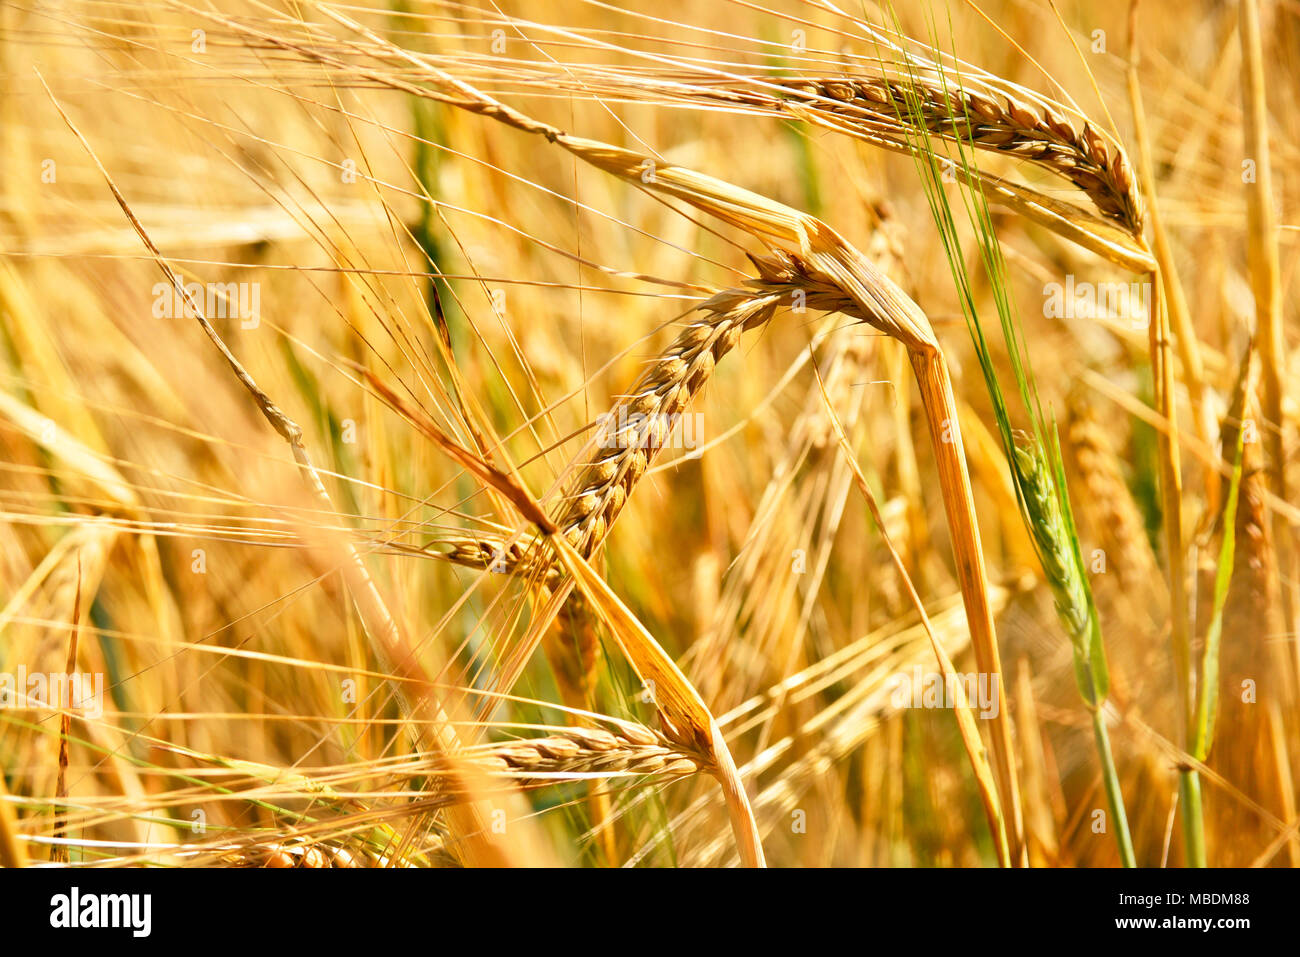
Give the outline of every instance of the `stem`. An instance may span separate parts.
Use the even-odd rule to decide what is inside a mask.
[[[1159,433],[1160,483],[1171,613],[1171,636],[1179,700],[1179,722],[1190,729],[1193,702],[1190,660],[1190,634],[1182,521],[1182,484],[1169,317],[1172,310],[1180,323],[1191,325],[1186,315],[1186,303],[1174,268],[1172,252],[1160,222],[1152,153],[1138,77],[1139,49],[1137,43],[1136,0],[1131,4],[1129,28],[1130,53],[1127,79],[1137,147],[1139,181],[1146,199],[1156,241],[1158,268],[1151,274],[1153,297],[1149,319],[1149,349],[1156,409],[1168,424],[1168,429]],[[1188,329],[1182,329],[1184,345],[1190,346],[1193,340]],[[1191,367],[1185,365],[1185,375],[1190,375]]]
[[[1180,771],[1179,789],[1182,806],[1182,827],[1184,839],[1186,859],[1186,867],[1206,868],[1206,858],[1201,788],[1199,775],[1192,769]]]
[[[1259,17],[1258,0],[1241,0],[1240,10],[1242,58],[1243,120],[1246,156],[1255,162],[1255,179],[1246,190],[1248,221],[1248,259],[1257,315],[1256,334],[1263,363],[1263,394],[1264,414],[1268,427],[1262,431],[1265,445],[1269,453],[1268,474],[1274,493],[1285,500],[1287,492],[1283,447],[1286,347],[1283,331],[1282,293],[1277,236],[1277,215],[1273,204],[1265,73]]]
[[[1170,343],[1169,312],[1180,326],[1180,344],[1184,350],[1184,374],[1189,377],[1189,389],[1195,398],[1191,377],[1196,372],[1194,343],[1186,302],[1174,267],[1173,256],[1159,217],[1152,154],[1138,78],[1138,53],[1136,25],[1136,0],[1130,6],[1130,53],[1127,79],[1138,150],[1140,183],[1150,210],[1159,266],[1152,276],[1155,296],[1149,319],[1149,346],[1157,410],[1169,424],[1169,431],[1160,433],[1160,482],[1171,611],[1171,636],[1184,745],[1190,743],[1194,708],[1191,649],[1181,511],[1182,487]],[[1180,792],[1183,803],[1183,829],[1186,859],[1193,866],[1204,866],[1204,843],[1199,780],[1194,770],[1180,772]],[[1204,424],[1204,412],[1199,408],[1195,417],[1199,433]],[[1211,497],[1217,496],[1217,484],[1206,475]]]
[[[1136,861],[1121,789],[1102,710],[1099,706],[1091,711],[1095,741],[1101,765],[1103,782],[1113,823],[1122,866],[1126,868],[1136,868]]]
[[[1282,500],[1288,500],[1284,446],[1287,350],[1284,332],[1281,276],[1278,242],[1278,219],[1273,197],[1267,109],[1265,65],[1257,0],[1240,0],[1242,61],[1243,121],[1245,156],[1256,161],[1256,180],[1246,186],[1248,249],[1248,261],[1257,317],[1255,333],[1263,366],[1262,373],[1263,411],[1266,427],[1262,433],[1268,456],[1268,478],[1271,491]],[[1291,635],[1300,627],[1300,614],[1295,583],[1296,546],[1290,529],[1275,516],[1272,521],[1284,623]],[[1296,648],[1296,663],[1300,665],[1300,647]]]
[[[813,364],[825,404],[826,412],[838,438],[839,446],[849,466],[876,525],[892,558],[895,568],[917,611],[946,680],[954,678],[955,672],[950,658],[935,635],[924,606],[898,551],[890,538],[886,524],[874,496],[853,455],[852,447],[827,392],[820,373]],[[953,710],[974,774],[996,849],[999,865],[1008,868],[1012,863],[1005,822],[998,800],[996,784],[964,690],[959,681],[954,683],[956,694]]]
[[[1182,366],[1183,379],[1192,402],[1194,432],[1202,442],[1211,443],[1213,439],[1213,412],[1209,409],[1200,347],[1184,289],[1179,277],[1173,247],[1164,225],[1157,199],[1152,149],[1138,76],[1140,56],[1136,30],[1137,4],[1135,0],[1130,7],[1129,38],[1130,46],[1127,79],[1137,147],[1137,170],[1140,187],[1145,196],[1152,233],[1154,257],[1158,265],[1158,281],[1162,283],[1174,340]],[[1211,471],[1205,475],[1212,503],[1218,492],[1217,475]]]
[[[942,495],[955,561],[978,670],[997,679],[997,712],[990,722],[990,738],[1013,866],[1028,867],[1022,809],[996,632],[988,599],[988,582],[956,405],[947,368],[938,349],[909,349],[909,354],[924,407],[942,487]]]
[[[4,775],[0,772],[0,868],[19,868],[28,866],[28,860],[24,846],[18,839],[19,832],[15,815],[10,804],[4,782]]]

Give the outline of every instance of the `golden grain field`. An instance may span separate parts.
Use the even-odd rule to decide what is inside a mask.
[[[1300,293],[1300,6],[1285,0],[899,0],[894,5],[813,0],[360,0],[8,0],[0,4],[0,197],[0,865],[305,867],[618,866],[931,867],[1295,866],[1300,863],[1300,613],[1295,294]]]

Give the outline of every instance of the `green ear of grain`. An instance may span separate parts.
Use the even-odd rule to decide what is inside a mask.
[[[1071,511],[1065,496],[1065,481],[1058,448],[1051,463],[1034,441],[1026,436],[1027,440],[1014,446],[1013,468],[1015,485],[1021,497],[1026,523],[1052,593],[1058,617],[1071,642],[1076,680],[1081,696],[1091,709],[1099,708],[1109,692],[1109,676],[1099,622]],[[1049,433],[1054,442],[1057,433],[1053,421]]]

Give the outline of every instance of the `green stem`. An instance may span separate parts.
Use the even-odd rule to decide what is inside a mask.
[[[1186,866],[1196,868],[1206,868],[1206,856],[1201,788],[1199,775],[1193,770],[1180,771],[1180,800],[1182,807],[1181,817],[1185,848],[1187,857]]]
[[[1113,823],[1122,865],[1127,868],[1136,867],[1135,856],[1122,794],[1102,710],[1099,706],[1091,711],[1096,744],[1102,768],[1103,781]]]

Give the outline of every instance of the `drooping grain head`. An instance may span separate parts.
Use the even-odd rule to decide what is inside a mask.
[[[1142,232],[1143,208],[1135,177],[1122,148],[1106,139],[1089,123],[1076,124],[1062,110],[1030,103],[999,91],[978,92],[975,88],[934,79],[923,74],[905,81],[881,77],[824,79],[806,78],[781,82],[805,109],[833,114],[842,123],[878,137],[898,141],[900,125],[920,116],[928,133],[951,142],[958,141],[1032,163],[1067,179],[1090,197],[1102,215],[1114,221],[1134,236]]]

